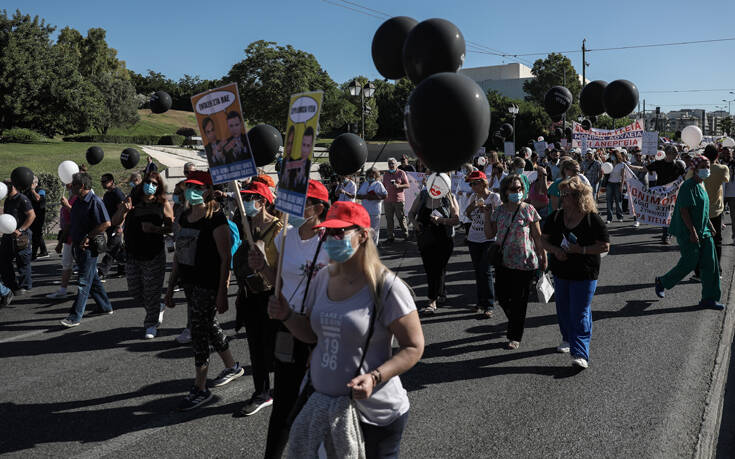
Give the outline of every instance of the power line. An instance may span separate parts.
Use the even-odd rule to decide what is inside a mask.
[[[385,18],[380,16],[348,6],[343,4],[328,0],[320,0],[323,2],[332,5],[350,10],[364,15],[383,20]]]
[[[689,89],[685,90],[658,90],[644,91],[640,91],[640,93],[681,93],[704,92],[716,92],[735,91],[735,89]]]

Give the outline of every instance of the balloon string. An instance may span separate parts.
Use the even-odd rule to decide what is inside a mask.
[[[387,139],[384,144],[376,158],[371,166],[372,169],[378,161],[382,155],[388,143],[391,139]]]

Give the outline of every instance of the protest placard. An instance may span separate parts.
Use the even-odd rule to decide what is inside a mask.
[[[306,203],[306,196],[316,134],[323,97],[323,90],[292,95],[290,100],[286,130],[286,136],[283,154],[283,162],[280,173],[275,208],[290,215],[303,216]]]
[[[600,148],[628,148],[637,147],[642,149],[644,126],[642,120],[635,120],[634,122],[626,126],[616,129],[608,130],[592,128],[589,130],[584,129],[580,123],[573,122],[573,136],[572,146],[581,148],[583,140],[587,140],[587,148],[599,149]]]
[[[505,142],[504,143],[504,155],[509,157],[513,157],[515,154],[515,150],[514,143],[511,141],[507,141]]]
[[[679,189],[684,180],[681,176],[675,181],[668,184],[647,189],[637,178],[635,174],[626,166],[625,171],[627,187],[627,195],[632,213],[637,216],[638,221],[644,224],[669,227]]]
[[[409,183],[409,187],[405,190],[404,194],[405,198],[405,204],[404,208],[407,215],[412,206],[414,201],[418,195],[424,185],[425,180],[427,174],[423,173],[413,172],[408,172],[407,176]]]
[[[655,155],[657,151],[658,145],[658,132],[651,132],[645,131],[643,138],[642,155]]]
[[[241,179],[257,175],[257,169],[247,135],[246,129],[241,111],[238,89],[236,83],[232,83],[201,93],[191,97],[192,104],[202,138],[213,183],[217,184]]]
[[[549,144],[545,141],[535,141],[534,144],[534,148],[535,152],[540,156],[538,157],[544,157],[546,149],[548,145]]]

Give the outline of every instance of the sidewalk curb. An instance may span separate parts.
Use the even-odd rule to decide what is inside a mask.
[[[733,288],[735,280],[735,270],[732,271],[730,282],[722,330],[713,369],[711,375],[711,384],[705,400],[705,405],[698,439],[693,457],[697,459],[711,459],[716,457],[718,440],[723,409],[733,338],[735,331],[735,292]],[[727,259],[732,259],[732,255]]]

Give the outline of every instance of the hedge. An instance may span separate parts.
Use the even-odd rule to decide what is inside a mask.
[[[23,128],[13,128],[4,131],[0,137],[0,143],[17,143],[30,144],[42,142],[46,140],[42,135],[32,130]]]
[[[77,135],[62,138],[66,142],[79,142],[102,143],[132,144],[153,145],[182,145],[185,140],[183,136],[177,135],[156,136],[150,135],[132,136],[110,135]]]

